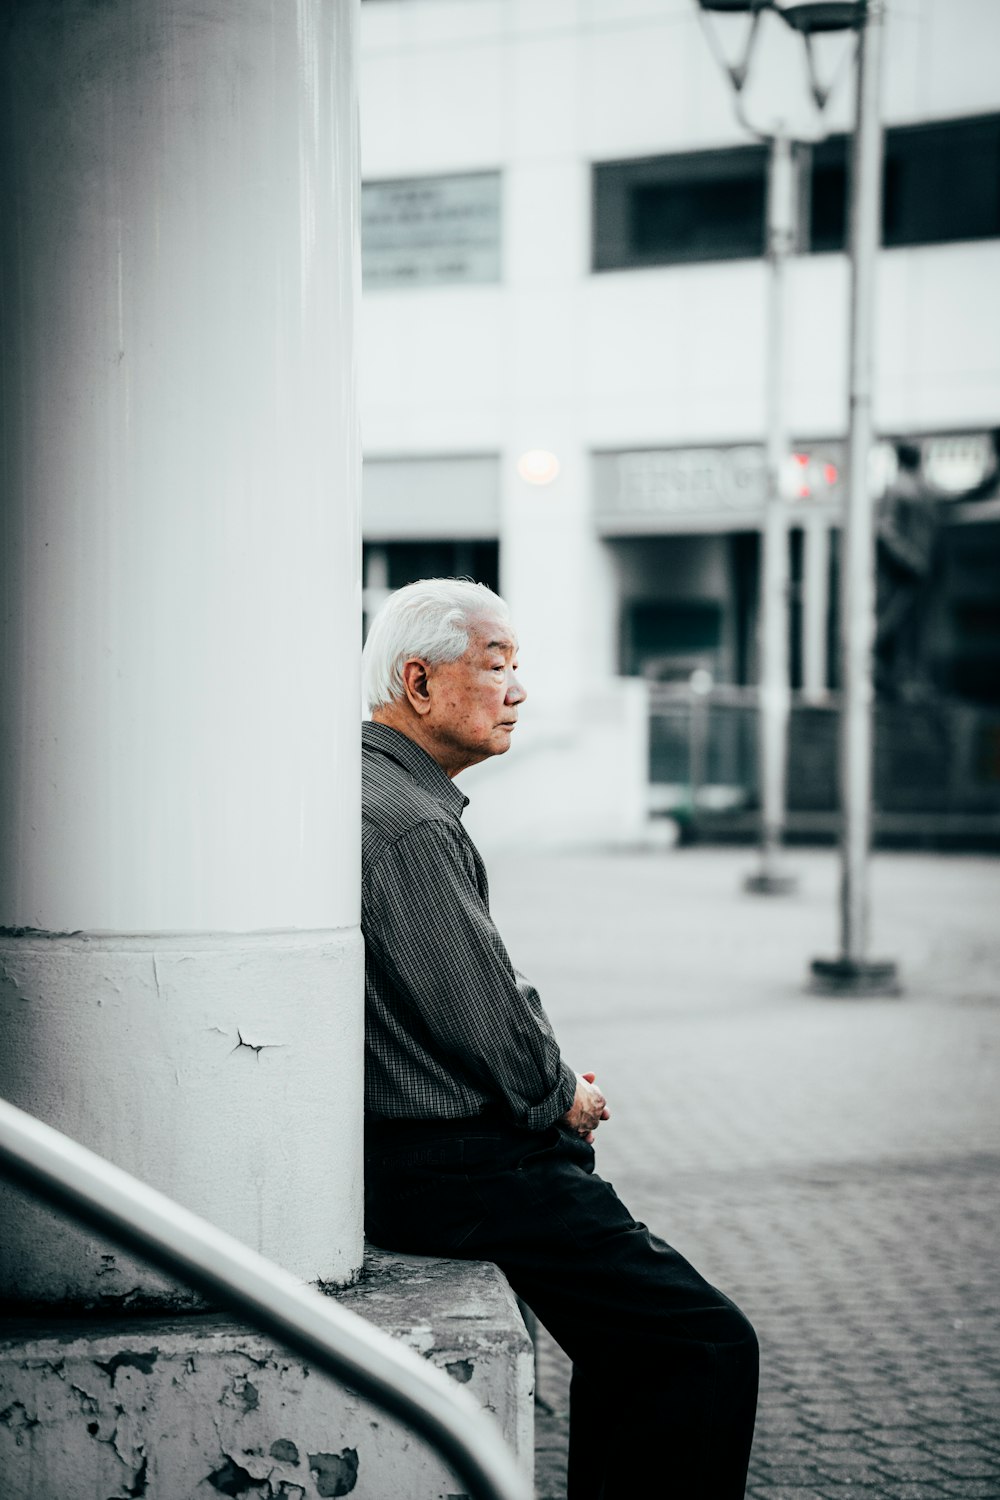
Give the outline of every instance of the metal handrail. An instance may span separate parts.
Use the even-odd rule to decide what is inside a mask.
[[[439,1452],[480,1500],[529,1500],[531,1487],[497,1431],[465,1390],[404,1345],[225,1233],[58,1131],[0,1099],[0,1173],[220,1303],[336,1379],[345,1382],[406,1425]]]

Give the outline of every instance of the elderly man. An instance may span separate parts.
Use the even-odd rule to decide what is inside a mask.
[[[442,578],[410,585],[391,596],[374,622],[365,649],[365,684],[373,721],[363,727],[363,928],[366,944],[366,1228],[372,1240],[390,1249],[494,1261],[573,1361],[568,1500],[671,1497],[675,1500],[735,1500],[743,1495],[756,1406],[757,1346],[753,1329],[735,1305],[707,1283],[673,1248],[635,1220],[594,1168],[593,1134],[610,1113],[592,1074],[577,1075],[564,1061],[536,990],[516,972],[491,918],[485,867],[460,818],[467,801],[454,782],[464,768],[508,751],[525,692],[518,679],[516,637],[505,602],[483,585]]]

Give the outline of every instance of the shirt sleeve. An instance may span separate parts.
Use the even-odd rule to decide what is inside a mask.
[[[535,988],[515,972],[477,884],[472,858],[459,830],[434,820],[411,829],[383,852],[365,877],[365,940],[414,1011],[443,1066],[454,1068],[508,1107],[515,1122],[536,1130],[551,1124],[571,1107],[577,1076],[563,1061],[550,1023]]]

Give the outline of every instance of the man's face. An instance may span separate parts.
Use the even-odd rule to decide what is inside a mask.
[[[491,756],[507,752],[520,705],[527,696],[517,677],[517,644],[510,623],[486,615],[472,623],[469,630],[469,647],[457,661],[432,667],[429,676],[431,706],[424,723],[441,749],[442,761],[450,775]]]

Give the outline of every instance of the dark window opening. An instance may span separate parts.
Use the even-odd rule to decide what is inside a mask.
[[[387,594],[420,579],[439,577],[468,577],[499,592],[499,543],[495,540],[444,540],[365,542],[363,548],[363,599],[364,633]]]
[[[763,147],[748,147],[594,164],[594,269],[603,270],[757,257],[765,252],[767,150]],[[886,131],[883,182],[882,244],[889,248],[1000,237],[1000,114],[890,128]],[[801,248],[814,252],[842,251],[847,247],[849,182],[848,137],[840,134],[818,144],[799,148],[803,227]]]
[[[637,600],[628,605],[623,622],[623,671],[628,675],[644,675],[654,680],[686,680],[697,666],[714,666],[716,654],[721,644],[722,607],[713,601],[695,601],[673,604]]]
[[[987,238],[1000,235],[1000,116],[893,129],[887,132],[883,208],[883,242],[887,247]]]
[[[1000,233],[1000,115],[891,128],[885,134],[881,243],[888,248],[998,237]],[[812,148],[812,169],[810,178],[808,248],[815,252],[838,251],[847,247],[849,175],[847,138],[841,134]]]
[[[495,541],[469,541],[433,540],[429,541],[398,541],[364,544],[364,565],[367,578],[373,554],[384,554],[386,574],[385,586],[392,591],[423,578],[469,576],[497,591],[499,584],[499,544]]]
[[[803,683],[802,630],[803,616],[804,562],[804,533],[801,528],[793,527],[788,532],[789,562],[789,603],[787,627],[788,637],[789,685],[794,690],[801,690]]]
[[[598,270],[761,256],[764,251],[766,154],[761,147],[742,147],[731,150],[596,164],[594,170],[594,267]]]
[[[740,685],[755,683],[757,676],[756,618],[760,561],[760,534],[756,532],[739,532],[730,534],[730,571],[735,622],[735,643],[734,682]]]
[[[828,681],[831,691],[838,692],[841,686],[841,665],[840,620],[841,616],[840,573],[842,545],[840,528],[834,526],[830,533],[830,545],[828,587],[829,608],[827,620],[827,643]]]
[[[848,176],[846,139],[841,136],[827,141],[812,149],[812,169],[809,180],[809,215],[806,245],[813,252],[828,252],[844,250],[847,243],[847,222]]]

